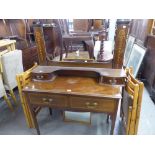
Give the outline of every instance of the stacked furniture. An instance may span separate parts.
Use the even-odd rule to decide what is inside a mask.
[[[153,20],[154,19],[133,19],[131,22],[131,24],[129,34],[135,37],[137,41],[136,42],[142,45],[144,45],[145,40],[148,34],[150,34],[152,30]]]
[[[147,49],[147,50],[144,60],[143,64],[142,77],[145,81],[146,85],[146,87],[148,90],[152,99],[155,100],[155,71],[154,67],[155,63],[155,36],[153,35],[148,35],[145,42],[145,46]]]
[[[26,70],[33,66],[34,62],[38,62],[38,59],[36,46],[34,40],[32,39],[33,37],[32,33],[30,30],[31,25],[32,21],[30,23],[28,20],[20,19],[1,19],[0,22],[0,38],[3,39],[7,39],[16,40],[16,49],[20,49],[22,50],[22,54],[23,60],[24,70]],[[0,50],[1,51],[4,49],[2,48]]]

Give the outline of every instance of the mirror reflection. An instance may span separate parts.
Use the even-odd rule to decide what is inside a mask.
[[[44,53],[46,53],[46,57],[47,61],[57,61],[82,62],[80,63],[89,62],[107,62],[113,60],[114,38],[115,32],[116,20],[102,19],[53,19],[49,20],[41,20],[33,22],[33,28],[35,36],[36,43],[38,43],[38,48],[41,40],[43,41],[43,45],[41,45],[45,47],[40,47],[41,50],[45,49]]]

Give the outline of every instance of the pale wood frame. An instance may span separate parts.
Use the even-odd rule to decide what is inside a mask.
[[[22,90],[25,85],[28,84],[31,79],[31,72],[36,66],[37,68],[37,64],[35,63],[33,67],[26,71],[20,74],[16,75],[16,77],[18,88],[19,93],[22,107],[23,109],[26,121],[29,128],[33,128],[34,127],[34,123],[32,117],[27,103],[26,102],[25,96],[23,95]]]
[[[132,105],[131,104],[128,108],[128,117],[127,124],[125,126],[126,130],[126,134],[129,135],[135,135],[137,134],[139,121],[141,108],[142,100],[144,85],[143,83],[134,78],[133,74],[131,73],[133,73],[133,69],[131,68],[127,69],[126,70],[127,78],[127,82],[125,88],[126,91],[133,100]],[[121,111],[121,115],[124,121],[124,116],[123,111]]]

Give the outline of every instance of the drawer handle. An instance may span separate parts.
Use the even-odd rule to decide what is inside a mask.
[[[91,104],[90,102],[86,102],[86,106],[89,108],[95,108],[98,104],[99,103],[95,102]]]
[[[112,84],[116,84],[117,80],[113,79],[108,81],[110,82],[108,83]]]
[[[99,103],[95,102],[94,101],[93,106],[97,106],[98,104]]]
[[[38,80],[39,78],[40,80],[44,78],[44,76],[42,75],[40,76],[38,75],[36,76]]]
[[[44,103],[50,103],[54,100],[50,98],[49,99],[45,98],[44,98],[42,99]]]
[[[86,102],[86,105],[89,106],[91,104],[88,102]]]

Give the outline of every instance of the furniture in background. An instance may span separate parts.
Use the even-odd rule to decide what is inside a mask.
[[[102,30],[103,28],[103,21],[104,23],[103,19],[94,19],[93,22],[93,29],[96,30]]]
[[[88,40],[86,43],[86,40],[82,40],[86,38],[81,38],[81,39],[78,37],[83,37],[85,36],[90,37],[95,35],[92,35],[92,32],[88,32],[89,27],[87,30],[83,30],[83,31],[77,29],[75,30],[70,30],[69,28],[69,24],[67,20],[68,19],[58,19],[60,26],[62,34],[63,37],[65,34],[65,38],[68,36],[70,40],[69,44],[65,45],[65,40],[64,38],[63,47],[64,45],[65,49],[69,47],[66,45],[68,45],[71,47],[69,48],[71,52],[76,51],[79,49],[83,51],[87,51],[91,50],[89,48],[91,47],[89,47],[91,44],[90,43],[92,43],[92,45],[93,46],[94,44],[92,42],[89,43]],[[90,23],[91,20],[85,19],[85,21],[89,22],[89,25],[91,25],[91,21]],[[82,20],[79,19],[75,22],[77,22],[77,24]],[[71,40],[71,37],[74,36],[73,40]],[[77,38],[77,40],[74,39]],[[94,36],[93,39],[94,41]],[[89,46],[88,44],[89,44],[90,44]],[[74,23],[74,20],[73,21]]]
[[[69,67],[47,66],[37,66],[31,73],[32,79],[22,90],[26,98],[27,103],[33,118],[34,124],[38,134],[40,134],[39,126],[37,121],[35,109],[39,107],[44,107],[57,108],[63,110],[79,111],[102,112],[106,113],[111,115],[112,122],[111,129],[110,133],[113,134],[115,125],[115,122],[119,101],[121,98],[121,88],[125,83],[125,78],[126,76],[122,69],[118,69],[116,70],[112,69],[108,69],[79,67]]]
[[[90,59],[94,59],[94,52],[93,54],[94,49],[94,45],[93,36],[89,35],[91,36],[81,36],[83,35],[79,36],[64,35],[62,36],[63,40],[64,45],[65,43],[66,50],[65,48],[66,56],[65,56],[67,59],[68,55],[69,51],[70,51],[69,49],[70,45],[72,50],[72,43],[80,42],[84,42],[86,44],[88,51],[84,51],[87,52],[88,52],[89,56]]]
[[[105,34],[105,39],[108,40],[108,32],[109,34],[108,29],[108,23],[106,19],[93,19],[92,21],[92,25],[90,30],[88,31],[91,32],[93,34],[95,41],[100,39],[99,38],[100,33],[102,33],[104,31],[106,35]]]
[[[115,40],[114,53],[113,64],[113,68],[122,68],[123,65],[124,55],[126,44],[126,40],[128,32],[129,25],[130,21],[128,20],[117,20],[117,23],[115,35]]]
[[[151,33],[149,34],[154,35],[155,35],[155,20],[154,18],[152,24]]]
[[[121,113],[120,113],[122,118],[123,126],[125,129],[125,134],[128,135],[136,135],[138,130],[139,121],[141,109],[142,100],[144,85],[143,83],[134,78],[133,73],[132,74],[133,70],[132,68],[128,68],[126,69],[127,77],[126,84],[124,89],[123,90],[123,95],[121,107]]]
[[[147,49],[142,46],[140,46],[136,44],[134,44],[132,49],[131,52],[130,56],[126,65],[126,67],[130,68],[128,67],[133,67],[133,76],[136,77],[137,77],[138,72],[141,66],[141,64],[145,55],[146,51],[146,50]]]
[[[4,48],[8,50],[8,51],[12,51],[15,50],[15,46],[16,40],[5,39],[1,39],[3,40],[0,40],[0,48]]]
[[[15,51],[8,52],[2,55],[1,57],[2,71],[2,75],[4,83],[4,85],[5,89],[9,91],[12,98],[17,105],[17,101],[13,91],[13,89],[17,87],[16,76],[16,74],[18,74],[22,72],[23,72],[22,54],[22,51],[20,50],[13,50]]]
[[[154,24],[154,19],[133,19],[132,21],[131,19],[130,31],[129,29],[129,34],[135,37],[135,43],[139,44],[140,45],[145,46],[147,48],[146,44],[147,36],[151,34],[153,30]],[[153,85],[150,82],[148,83],[148,81],[151,81],[153,80],[153,76],[149,76],[153,73],[151,73],[153,71],[152,68],[153,66],[152,65],[146,66],[150,63],[149,62],[147,63],[145,62],[149,60],[149,59],[153,59],[149,56],[151,55],[153,56],[150,51],[151,50],[147,50],[146,54],[142,63],[141,69],[140,70],[138,74],[138,77],[142,79],[142,80],[146,80],[146,81],[149,85],[148,88],[150,95],[152,96],[151,85]],[[147,69],[149,73],[150,72],[146,77],[146,75]],[[152,80],[148,80],[149,77]]]
[[[55,25],[53,24],[47,25],[43,25],[39,23],[39,24],[33,26],[34,30],[35,39],[37,47],[38,56],[39,60],[39,64],[45,64],[47,63],[47,59],[49,60],[53,60],[56,56],[60,56],[60,58],[58,59],[62,60],[62,42],[61,31],[58,31],[54,32],[53,29],[59,29],[59,27],[55,27]]]
[[[88,50],[90,59],[93,59],[94,57],[93,53],[94,47],[94,38],[92,34],[93,33],[88,32],[89,28],[87,27],[85,31],[83,26],[82,25],[82,29],[76,29],[73,31],[69,31],[68,24],[66,19],[58,19],[61,30],[61,32],[63,40],[63,45],[65,49],[66,53],[66,57],[67,59],[68,55],[69,50],[71,52],[79,50],[80,52],[82,48],[82,51],[87,52]],[[78,25],[78,22],[81,26],[82,23],[79,22],[81,21],[80,19],[76,19],[73,20],[73,24],[75,20]],[[88,19],[83,19],[81,20],[83,21],[87,21],[88,23],[88,25],[90,25],[89,22],[90,23]]]
[[[88,32],[90,30],[91,26],[91,20],[87,19],[73,19],[73,30],[77,32],[79,31],[84,32]]]
[[[67,57],[62,59],[64,60],[62,61],[66,61],[79,62],[93,62],[94,60],[95,59],[91,59],[90,60],[89,55],[85,50],[84,52],[80,51],[75,51],[77,52],[73,52],[69,53]]]
[[[124,59],[123,66],[126,66],[130,57],[131,52],[135,41],[135,37],[134,37],[130,35],[129,34],[127,41],[124,55]]]
[[[4,19],[0,19],[0,39],[3,39],[3,37],[7,36],[9,32],[8,31],[7,26],[6,28],[6,23]]]
[[[144,45],[145,40],[147,36],[147,35],[151,33],[153,23],[153,19],[135,19],[131,20],[131,22],[130,27],[129,34],[135,37],[136,39],[136,43],[138,43],[142,45]]]
[[[148,35],[145,42],[145,46],[147,49],[146,54],[143,61],[143,66],[141,72],[141,78],[144,79],[146,85],[146,89],[147,88],[152,99],[155,101],[155,68],[154,70],[155,62],[155,36],[153,35]]]
[[[92,41],[92,37],[90,36],[82,36],[63,35],[60,27],[59,20],[55,20],[57,19],[53,20],[52,24],[45,25],[39,24],[41,25],[34,25],[34,32],[37,46],[38,50],[39,62],[41,64],[46,64],[47,60],[50,61],[54,59],[55,57],[59,56],[59,60],[62,60],[63,58],[63,53],[66,53],[67,56],[69,48],[69,43],[72,42],[81,41],[85,41],[89,48],[89,56],[92,57],[93,57],[93,50],[91,42],[89,41]],[[63,48],[63,42],[65,42],[67,48],[64,51]],[[89,45],[91,44],[91,48]]]
[[[38,62],[38,58],[36,46],[34,40],[32,36],[33,36],[32,32],[30,31],[31,27],[31,23],[34,21],[32,19],[31,22],[29,20],[19,19],[0,19],[0,39],[5,39],[16,40],[16,49],[20,49],[22,50],[23,62],[24,70],[30,69],[32,65],[33,67],[34,62]],[[4,50],[4,48],[0,48],[0,50]]]
[[[110,51],[111,50],[109,46],[109,48],[108,51],[105,50],[105,41],[106,41],[107,44],[109,42],[105,40],[108,39],[106,38],[107,36],[106,37],[106,32],[105,28],[102,32],[101,31],[99,35],[100,43],[100,48],[98,52],[96,60],[99,62],[101,62],[112,61],[113,57],[112,50],[111,52],[107,52]],[[96,46],[96,43],[99,41],[96,41],[95,44]]]
[[[14,111],[13,106],[12,107],[11,103],[8,98],[3,84],[1,72],[0,74],[0,98],[2,98],[3,97],[6,102],[8,106],[11,110],[12,111]]]

